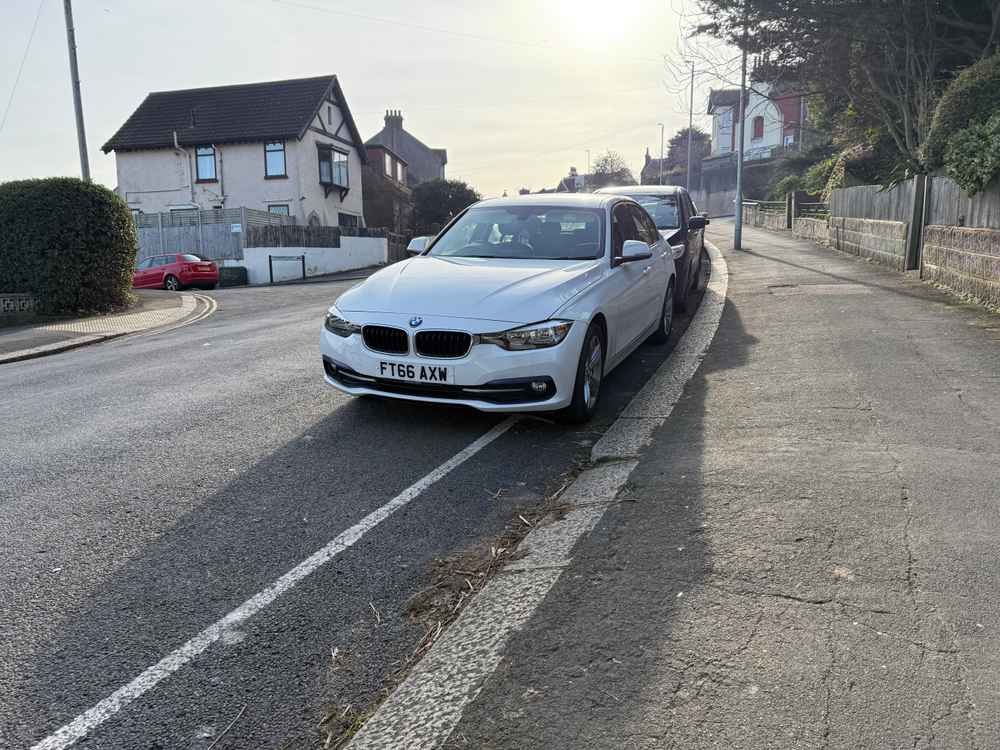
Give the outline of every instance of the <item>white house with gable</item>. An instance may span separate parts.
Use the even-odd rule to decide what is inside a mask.
[[[115,152],[119,192],[134,212],[147,213],[246,207],[294,217],[299,223],[323,226],[363,227],[362,166],[368,157],[336,75],[321,77],[151,93],[103,148],[104,153]]]

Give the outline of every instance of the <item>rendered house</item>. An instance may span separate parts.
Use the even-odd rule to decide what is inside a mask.
[[[804,135],[807,130],[805,97],[793,88],[754,80],[747,92],[744,137],[744,161],[748,171],[746,177],[751,184],[768,182],[769,161],[785,150],[802,149]],[[712,138],[710,155],[702,160],[702,187],[709,192],[729,190],[735,188],[739,119],[739,89],[724,89],[710,91],[707,114],[712,115]]]
[[[368,157],[336,75],[311,78],[151,93],[103,148],[104,153],[115,152],[119,193],[135,212],[150,213],[196,209],[251,208],[292,216],[300,223],[315,225],[363,226],[362,168]]]

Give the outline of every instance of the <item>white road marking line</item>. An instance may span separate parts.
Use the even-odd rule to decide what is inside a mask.
[[[482,590],[347,746],[347,750],[430,750],[441,746],[459,723],[465,707],[475,699],[499,663],[510,637],[528,621],[569,564],[574,545],[594,528],[615,499],[638,462],[636,458],[652,439],[653,432],[666,420],[682,394],[684,385],[695,375],[720,325],[728,287],[728,270],[724,259],[716,247],[707,244],[712,263],[712,276],[702,304],[677,347],[592,450],[592,458],[606,460],[581,474],[560,498],[568,503],[579,503],[561,521],[531,530],[518,548],[527,553],[493,579]]]
[[[372,512],[254,596],[172,652],[128,683],[32,747],[31,750],[62,750],[69,747],[137,698],[152,689],[160,682],[190,662],[214,643],[232,633],[234,629],[258,613],[309,575],[360,540],[366,533],[423,493],[427,489],[503,435],[519,420],[513,415],[497,425],[381,507]]]

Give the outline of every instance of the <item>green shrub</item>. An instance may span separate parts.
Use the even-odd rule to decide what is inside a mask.
[[[0,291],[31,293],[35,297],[42,312],[51,313],[105,312],[129,303],[132,299],[131,284],[137,249],[136,229],[127,205],[107,188],[70,178],[49,178],[0,183]]]
[[[971,124],[984,122],[1000,109],[1000,54],[995,54],[978,62],[966,69],[950,84],[941,97],[934,114],[930,131],[924,145],[924,154],[927,167],[932,170],[944,166],[945,154],[951,137]]]
[[[807,170],[803,182],[803,189],[811,194],[818,195],[822,195],[826,190],[830,177],[838,163],[840,156],[839,154],[834,154],[828,158],[814,164]]]
[[[949,139],[945,153],[944,163],[948,175],[969,195],[973,195],[983,190],[1000,176],[1000,111],[985,122],[972,124],[967,128],[960,130]]]
[[[788,193],[795,193],[802,189],[802,178],[795,174],[790,174],[783,177],[771,186],[769,193],[769,197],[774,201],[783,201]]]

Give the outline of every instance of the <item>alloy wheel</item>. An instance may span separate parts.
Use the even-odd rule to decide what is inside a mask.
[[[589,411],[596,406],[599,395],[603,373],[603,349],[599,335],[595,334],[590,338],[589,349],[584,370],[583,396]]]

